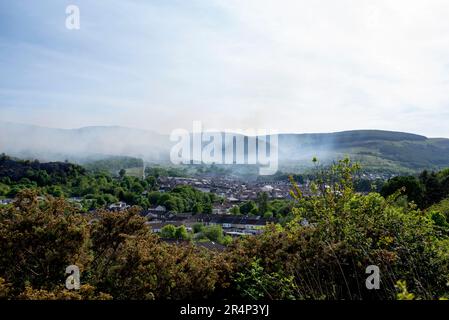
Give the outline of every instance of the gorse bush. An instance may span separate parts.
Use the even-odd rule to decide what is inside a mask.
[[[395,299],[397,291],[396,284],[399,279],[407,282],[409,290],[422,298],[432,298],[444,296],[447,291],[449,246],[447,237],[443,235],[430,217],[411,204],[399,205],[395,202],[400,193],[386,199],[376,193],[365,195],[355,193],[352,186],[352,175],[358,168],[347,160],[343,160],[321,175],[313,189],[313,194],[309,197],[304,197],[298,187],[294,183],[292,193],[296,201],[296,206],[292,209],[296,217],[285,227],[271,225],[258,237],[248,238],[238,242],[233,250],[232,259],[240,273],[252,273],[253,257],[257,257],[260,264],[266,274],[279,274],[288,279],[293,279],[295,289],[292,295],[295,299]],[[368,265],[377,265],[381,272],[381,284],[379,290],[367,290],[365,283],[366,277],[365,270]],[[263,297],[285,298],[282,288],[268,286]],[[241,276],[235,280],[240,281]]]
[[[14,205],[0,211],[0,276],[12,285],[12,292],[24,289],[26,284],[45,289],[51,289],[56,285],[61,283],[60,279],[64,277],[65,268],[72,264],[77,264],[82,271],[91,259],[88,249],[88,231],[87,220],[79,214],[73,214],[73,208],[67,203],[60,199],[52,199],[46,202],[39,202],[35,194],[31,192],[25,191],[15,201]]]
[[[35,193],[26,191],[19,194],[13,206],[1,209],[0,216],[0,298],[31,299],[101,299],[105,298],[124,299],[161,299],[206,298],[214,294],[222,281],[222,269],[226,268],[226,263],[212,252],[189,245],[183,246],[169,245],[160,241],[157,235],[151,232],[144,218],[140,217],[136,208],[121,212],[99,211],[93,216],[83,214],[63,200],[50,197],[44,201],[39,201]],[[72,292],[64,289],[66,276],[64,268],[74,264],[80,268],[82,285],[80,292]]]

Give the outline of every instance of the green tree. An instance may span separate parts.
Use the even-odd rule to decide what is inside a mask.
[[[230,213],[234,215],[238,215],[240,214],[240,210],[239,206],[234,205],[232,208],[231,206]]]
[[[203,233],[204,236],[211,241],[218,242],[216,243],[221,243],[223,236],[223,230],[221,226],[219,225],[212,225],[204,228]]]
[[[255,210],[257,210],[257,206],[255,202],[251,200],[250,201],[244,202],[244,203],[240,205],[239,210],[241,214],[246,215]]]
[[[234,277],[237,289],[239,291],[242,298],[251,300],[274,299],[294,299],[295,294],[298,289],[294,283],[293,277],[286,277],[280,272],[267,273],[261,265],[260,259],[251,262],[250,267],[243,272],[240,272]]]
[[[170,224],[169,224],[162,227],[160,235],[163,238],[173,239],[176,238],[176,228],[174,225]]]
[[[424,189],[418,178],[411,176],[398,176],[391,179],[386,183],[383,186],[380,193],[385,197],[392,195],[398,191],[398,190],[402,190],[403,194],[406,195],[408,200],[414,202],[422,208],[424,204],[424,200],[423,197],[424,193]]]
[[[174,238],[182,240],[188,240],[190,238],[189,235],[189,234],[184,225],[180,225],[182,226],[177,227],[175,231]]]
[[[205,227],[203,223],[195,223],[192,227],[193,232],[195,233],[199,233],[203,231]]]
[[[263,216],[268,210],[268,195],[266,192],[262,192],[258,194],[257,199],[258,211],[259,215]]]
[[[367,195],[355,193],[353,183],[353,177],[359,167],[345,159],[317,173],[315,180],[310,187],[310,195],[304,196],[302,190],[292,181],[292,193],[295,203],[292,209],[293,219],[284,226],[269,224],[262,234],[235,242],[231,260],[234,267],[234,274],[243,276],[237,278],[236,295],[248,297],[278,298],[283,296],[283,286],[279,287],[267,285],[259,286],[260,282],[249,279],[263,279],[272,275],[279,275],[280,279],[287,279],[291,284],[288,296],[298,299],[396,299],[396,284],[398,280],[405,280],[413,293],[422,299],[430,299],[447,295],[448,291],[446,286],[448,271],[449,254],[448,237],[428,214],[424,214],[412,203],[397,203],[397,197],[401,194],[396,193],[387,199],[374,192]],[[388,274],[388,278],[382,278],[382,287],[378,290],[360,290],[360,284],[365,282],[365,268],[369,265],[378,265],[382,274]],[[255,257],[259,263],[253,265]]]
[[[203,211],[203,205],[200,203],[198,202],[193,205],[192,212],[195,214],[202,213]]]
[[[424,171],[420,174],[419,179],[424,189],[423,196],[423,202],[422,207],[426,208],[442,200],[449,191],[443,189],[442,185],[438,176],[435,172],[429,173],[426,171]]]

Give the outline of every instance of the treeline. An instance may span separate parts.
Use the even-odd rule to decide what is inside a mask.
[[[201,192],[189,186],[180,186],[169,192],[163,193],[158,192],[157,178],[162,171],[156,169],[152,172],[155,176],[148,175],[145,179],[129,176],[123,174],[118,177],[114,177],[110,173],[102,171],[96,172],[91,172],[80,166],[68,163],[57,162],[53,163],[42,163],[35,161],[14,160],[2,154],[0,158],[0,197],[15,197],[21,190],[32,189],[43,195],[48,194],[56,197],[75,198],[81,198],[82,208],[86,211],[100,208],[119,201],[123,201],[130,205],[136,205],[146,209],[153,205],[161,205],[166,206],[168,210],[175,212],[212,213],[212,203],[219,200],[215,195]]]
[[[249,299],[410,299],[414,298],[429,299],[449,298],[447,282],[449,275],[449,225],[439,224],[429,210],[423,211],[404,199],[400,192],[386,198],[375,192],[364,194],[354,192],[353,173],[358,168],[345,159],[311,184],[311,196],[304,196],[301,189],[293,182],[293,218],[287,225],[269,224],[260,235],[235,239],[224,252],[209,251],[191,243],[172,245],[160,241],[134,209],[122,212],[98,211],[95,217],[81,212],[63,199],[38,200],[35,193],[27,191],[19,193],[13,205],[0,207],[0,297],[14,299]],[[76,264],[81,269],[81,291],[64,290],[65,267]],[[366,268],[373,265],[379,267],[381,284],[378,290],[366,289]],[[197,226],[196,233],[201,238],[211,231]],[[174,236],[183,232],[175,229]]]
[[[408,201],[412,201],[422,209],[428,208],[446,198],[449,196],[449,169],[448,169],[437,172],[430,172],[426,170],[417,176],[398,176],[391,179],[383,185],[380,192],[385,197],[392,195],[399,190],[403,190],[403,194],[407,197]]]
[[[0,181],[5,184],[21,183],[25,184],[33,182],[38,186],[46,186],[54,184],[62,184],[70,180],[86,174],[86,170],[82,167],[74,164],[62,162],[54,162],[42,163],[37,160],[20,160],[14,159],[4,154],[0,154]]]
[[[149,166],[145,168],[145,175],[148,176],[152,176],[156,178],[163,177],[187,177],[188,175],[187,169],[185,168],[162,167],[159,166]]]
[[[177,227],[171,224],[166,225],[162,228],[160,233],[160,237],[165,239],[188,240],[193,240],[199,242],[203,242],[212,241],[212,242],[224,245],[228,245],[232,243],[232,237],[224,234],[222,227],[219,225],[213,225],[207,226],[202,223],[197,223],[193,225],[191,233],[187,231],[186,227],[182,225]]]
[[[245,201],[239,204],[234,206],[230,209],[230,213],[234,215],[248,215],[261,216],[268,219],[273,217],[283,222],[285,218],[290,219],[292,218],[291,212],[292,214],[293,201],[284,199],[269,200],[267,192],[260,192],[257,196],[257,200],[251,200]]]
[[[144,164],[142,159],[135,158],[131,157],[121,156],[116,156],[114,157],[110,157],[106,159],[97,160],[93,161],[83,164],[83,167],[90,171],[95,172],[106,172],[110,173],[114,175],[118,175],[119,171],[123,169],[135,168],[138,167],[143,168]]]
[[[300,174],[296,173],[294,174],[290,174],[285,172],[277,171],[274,175],[268,176],[258,176],[257,181],[266,183],[268,184],[274,181],[284,181],[289,179],[293,179],[296,183],[301,184],[305,184],[315,180],[318,178],[317,171],[315,167],[314,169],[307,169],[308,172]],[[360,173],[354,177],[354,187],[356,191],[361,192],[380,191],[380,190],[385,182],[385,179],[377,178],[375,179],[363,178]],[[382,175],[392,175],[393,173],[388,170],[383,171],[385,172],[366,171],[365,174]],[[330,167],[328,166],[323,168],[327,171]]]
[[[212,213],[213,203],[216,201],[220,201],[219,197],[212,193],[205,193],[187,185],[185,186],[178,186],[174,188],[169,192],[163,192],[163,193],[155,191],[148,194],[148,200],[151,205],[162,205],[168,210],[177,213],[189,212],[194,214],[199,213]]]

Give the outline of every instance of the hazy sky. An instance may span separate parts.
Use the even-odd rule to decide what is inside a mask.
[[[96,125],[119,125],[168,132],[177,127],[191,129],[193,120],[201,120],[209,129],[250,128],[274,129],[284,132],[325,132],[367,128],[414,132],[430,136],[449,136],[449,1],[445,0],[210,0],[157,0],[74,0],[70,1],[0,0],[0,120],[66,128]],[[65,28],[66,8],[69,4],[79,5],[81,13],[81,30],[69,30]]]

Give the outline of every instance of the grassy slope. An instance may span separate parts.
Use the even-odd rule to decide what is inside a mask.
[[[284,144],[287,145],[289,150],[296,150],[296,154],[291,152],[298,158],[302,149],[306,155],[309,150],[313,153],[316,149],[316,155],[325,161],[329,161],[348,156],[355,160],[360,161],[366,169],[379,170],[386,170],[401,173],[409,173],[419,171],[425,169],[440,169],[445,167],[449,167],[449,139],[431,139],[421,136],[405,133],[370,130],[365,130],[361,131],[352,131],[328,134],[304,135],[288,135],[284,140]],[[310,161],[310,156],[303,161]]]

